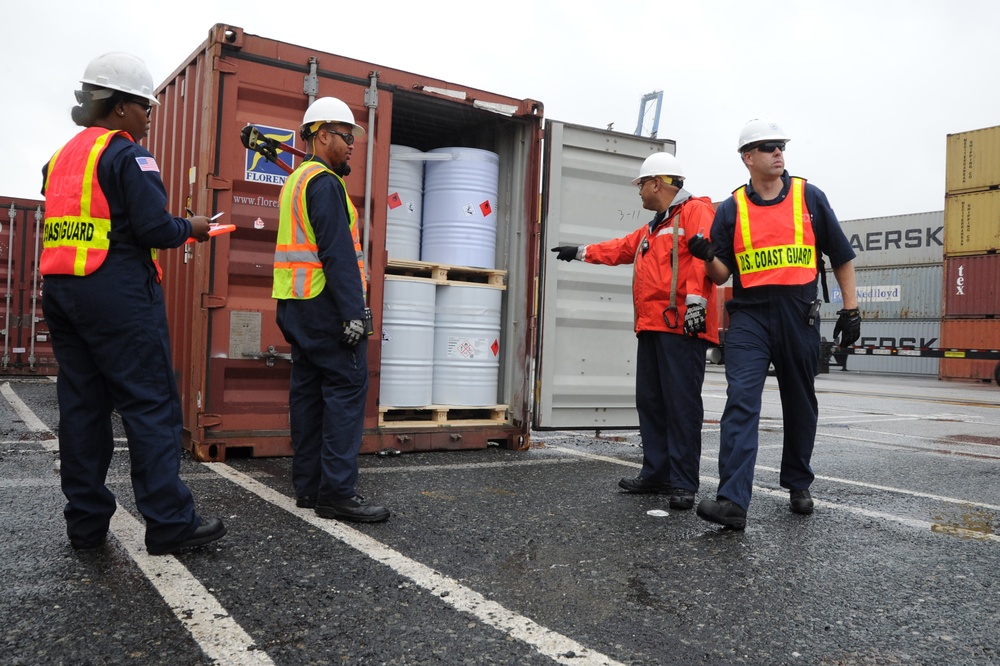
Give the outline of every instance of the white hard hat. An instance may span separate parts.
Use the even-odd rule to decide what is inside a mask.
[[[784,132],[778,124],[770,120],[764,119],[752,119],[744,125],[739,135],[738,152],[744,152],[745,147],[752,144],[770,141],[779,141],[788,142],[791,140]]]
[[[111,96],[111,91],[120,91],[147,99],[154,107],[160,104],[153,93],[153,79],[144,62],[136,56],[121,52],[111,52],[97,57],[87,65],[81,83],[96,86],[110,92],[92,91],[89,96],[92,99],[103,99]],[[78,101],[85,101],[78,95]]]
[[[640,168],[638,176],[631,181],[633,185],[638,184],[642,178],[653,176],[671,176],[680,179],[684,178],[683,170],[680,163],[674,155],[663,152],[652,154],[645,159]]]
[[[345,102],[335,97],[322,97],[317,99],[309,106],[304,115],[300,132],[311,134],[319,128],[309,129],[314,123],[333,123],[348,124],[352,126],[352,134],[356,137],[364,136],[365,130],[355,123],[353,114]]]

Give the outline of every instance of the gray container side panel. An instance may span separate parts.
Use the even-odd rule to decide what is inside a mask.
[[[644,158],[654,152],[673,151],[673,147],[658,141],[548,121],[546,150],[548,177],[547,206],[543,213],[543,294],[540,335],[538,398],[535,411],[536,428],[632,428],[638,425],[635,403],[636,341],[631,287],[632,265],[609,266],[557,261],[549,249],[558,245],[582,245],[627,235],[653,218],[651,212],[643,210],[635,187],[631,184]]]
[[[864,320],[940,319],[943,313],[942,296],[943,268],[941,264],[924,266],[860,268],[855,271],[858,302]],[[820,315],[824,318],[836,319],[836,311],[843,307],[842,293],[832,272],[828,270],[826,278],[832,302],[823,304]]]
[[[897,347],[924,347],[935,349],[940,347],[941,320],[863,321],[861,331],[862,338],[856,343],[860,346]],[[879,374],[901,374],[938,375],[939,369],[939,359],[935,358],[892,356],[861,356],[849,355],[847,359],[847,370]],[[828,320],[824,318],[821,323],[821,336],[828,340],[832,340],[836,319]]]
[[[944,210],[931,212],[863,219],[841,220],[841,225],[856,254],[854,262],[855,267],[909,266],[924,264],[942,264],[944,248]]]

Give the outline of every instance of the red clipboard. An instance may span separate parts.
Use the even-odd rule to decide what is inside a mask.
[[[217,225],[211,225],[209,231],[209,236],[214,237],[219,235],[233,232],[236,228],[236,225],[232,224],[221,224]],[[195,238],[191,237],[184,243],[187,244],[197,242]]]

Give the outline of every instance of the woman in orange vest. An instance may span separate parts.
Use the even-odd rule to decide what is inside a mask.
[[[191,493],[179,476],[182,422],[180,401],[171,361],[167,322],[155,249],[178,247],[190,237],[207,241],[210,221],[204,217],[178,218],[167,212],[167,198],[155,159],[135,142],[147,137],[151,108],[157,105],[151,76],[142,60],[126,53],[107,53],[88,63],[71,117],[83,130],[56,152],[43,169],[46,209],[40,270],[44,278],[43,309],[59,368],[58,377],[60,476],[67,503],[64,510],[70,544],[78,550],[103,547],[118,502],[105,483],[114,448],[111,412],[118,411],[127,436],[136,504],[146,523],[145,541],[148,552],[155,555],[172,553],[219,539],[227,532],[219,519],[202,519],[196,511]]]

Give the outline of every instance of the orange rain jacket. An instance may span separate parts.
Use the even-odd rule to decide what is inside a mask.
[[[690,197],[669,207],[664,220],[658,215],[649,223],[624,237],[587,245],[583,260],[589,263],[609,265],[634,264],[633,291],[636,333],[643,331],[656,331],[684,334],[684,320],[688,303],[705,301],[706,317],[706,332],[697,337],[718,345],[718,308],[716,300],[716,285],[706,275],[703,261],[692,256],[687,249],[687,240],[699,232],[708,237],[714,217],[714,210],[709,197]],[[663,314],[671,304],[670,297],[672,269],[671,265],[675,223],[677,227],[678,250],[676,296],[673,304],[677,311],[669,313],[670,323],[677,326],[670,328]]]

